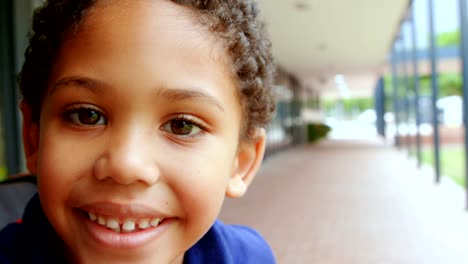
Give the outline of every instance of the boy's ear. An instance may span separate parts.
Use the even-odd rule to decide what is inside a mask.
[[[248,187],[252,181],[261,165],[263,158],[265,149],[266,135],[264,128],[257,128],[254,140],[250,140],[246,142],[241,142],[239,148],[235,162],[233,174],[229,180],[226,192],[226,196],[230,198],[238,198],[243,196],[246,192]]]
[[[31,174],[36,174],[37,168],[38,145],[39,143],[39,126],[38,121],[34,121],[32,118],[32,110],[30,106],[26,102],[22,101],[20,107],[22,113],[23,119],[23,127],[22,134],[26,159],[26,164],[28,169]]]

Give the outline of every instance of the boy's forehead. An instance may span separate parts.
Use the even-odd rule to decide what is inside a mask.
[[[228,78],[230,83],[237,87],[237,82],[220,40],[193,17],[192,11],[186,7],[180,6],[170,1],[157,1],[136,0],[132,1],[111,1],[115,4],[102,4],[93,8],[81,25],[78,31],[70,33],[64,40],[52,76],[61,76],[76,72],[76,65],[79,65],[78,72],[91,68],[96,71],[113,64],[124,75],[133,70],[137,70],[136,74],[147,72],[146,76],[167,71],[168,68],[181,72],[190,72],[194,74],[201,71],[210,72],[211,78]],[[180,88],[193,87],[192,83],[183,83],[183,79],[180,74],[177,81],[170,80],[166,87]],[[232,91],[227,93],[239,99],[239,92],[237,88],[227,90],[228,85],[224,85],[224,93],[230,90]],[[165,67],[156,69],[159,61],[164,63]],[[81,54],[77,56],[68,56],[71,54]],[[52,87],[57,78],[50,83]],[[112,84],[112,78],[107,80]],[[75,63],[78,58],[80,63]]]
[[[193,41],[197,41],[201,36],[206,42],[211,41],[216,44],[218,41],[211,32],[202,25],[195,12],[187,7],[179,5],[171,1],[163,0],[119,0],[117,1],[99,1],[90,11],[84,23],[86,29],[98,29],[105,25],[109,25],[120,31],[140,31],[149,34],[153,31],[162,31],[180,32]]]
[[[75,35],[87,34],[92,32],[100,34],[104,39],[110,40],[113,35],[125,35],[137,42],[139,36],[145,38],[140,42],[148,42],[147,35],[151,36],[156,48],[161,32],[171,32],[175,37],[173,40],[173,46],[181,46],[190,43],[194,48],[194,52],[198,52],[198,48],[210,50],[209,57],[204,59],[211,59],[223,62],[228,72],[232,72],[232,61],[227,51],[225,40],[220,37],[210,29],[205,19],[200,18],[205,15],[187,7],[179,5],[169,0],[119,0],[115,1],[98,1],[81,25]]]

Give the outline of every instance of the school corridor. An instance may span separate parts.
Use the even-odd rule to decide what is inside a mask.
[[[240,200],[227,200],[220,217],[224,222],[245,224],[256,228],[268,240],[274,251],[279,263],[374,264],[468,264],[468,213],[464,209],[464,194],[461,188],[448,180],[443,180],[440,185],[434,184],[433,172],[427,168],[418,170],[415,162],[407,158],[405,151],[399,151],[377,139],[364,140],[327,140],[314,145],[304,145],[275,154],[267,159],[246,196]]]

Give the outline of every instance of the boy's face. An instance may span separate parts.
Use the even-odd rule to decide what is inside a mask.
[[[27,106],[23,104],[25,145],[29,170],[37,175],[42,206],[50,222],[65,242],[72,258],[79,262],[94,263],[145,262],[158,263],[181,262],[184,252],[208,230],[217,216],[225,195],[233,197],[241,196],[258,168],[263,154],[264,132],[260,133],[257,141],[240,145],[238,141],[241,122],[241,109],[234,81],[228,72],[221,46],[198,25],[186,9],[165,1],[121,1],[110,5],[95,7],[78,33],[65,39],[52,73],[43,105],[39,125],[31,121]]]

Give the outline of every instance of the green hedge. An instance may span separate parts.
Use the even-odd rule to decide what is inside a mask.
[[[2,181],[6,179],[7,177],[7,169],[4,167],[0,167],[0,181]]]
[[[319,123],[311,123],[307,125],[308,141],[310,143],[316,142],[317,141],[321,139],[326,137],[329,132],[330,132],[331,128],[327,125]]]

